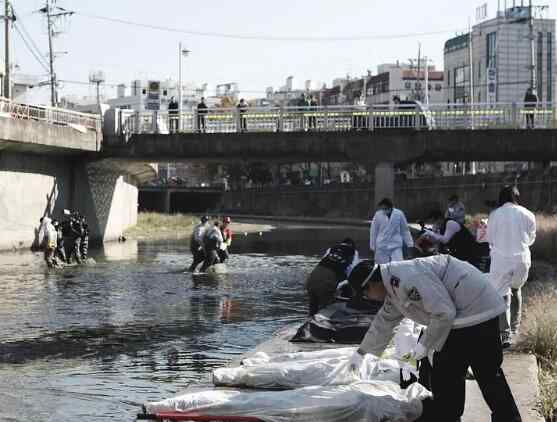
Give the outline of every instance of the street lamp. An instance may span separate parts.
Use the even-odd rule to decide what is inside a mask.
[[[182,47],[182,42],[179,42],[179,67],[178,90],[179,103],[178,112],[179,116],[178,123],[178,131],[181,131],[182,127],[182,107],[183,103],[182,92],[182,57],[186,57],[191,51]]]

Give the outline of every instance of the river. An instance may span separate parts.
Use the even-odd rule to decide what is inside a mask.
[[[139,410],[138,404],[171,396],[194,383],[209,383],[212,369],[224,365],[268,338],[280,327],[303,319],[307,311],[303,287],[304,279],[327,247],[348,235],[355,239],[361,252],[367,251],[368,231],[364,228],[282,225],[271,232],[236,234],[227,275],[194,275],[182,272],[192,259],[186,242],[130,242],[111,244],[91,253],[97,262],[96,266],[70,268],[48,272],[39,255],[28,252],[0,254],[0,421],[130,421]]]

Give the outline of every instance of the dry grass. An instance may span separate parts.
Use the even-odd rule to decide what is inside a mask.
[[[124,232],[126,237],[137,239],[174,239],[187,238],[191,233],[194,226],[199,220],[197,216],[182,214],[165,214],[148,212],[138,214],[138,224]]]
[[[523,351],[533,353],[537,358],[540,369],[539,375],[540,387],[540,405],[542,413],[547,422],[557,422],[557,289],[549,290],[545,290],[529,298],[525,310],[525,318],[522,328],[522,335],[520,347]]]
[[[539,260],[541,259],[553,262],[557,259],[557,215],[541,214],[536,214],[537,230],[537,237],[532,249],[533,256]]]

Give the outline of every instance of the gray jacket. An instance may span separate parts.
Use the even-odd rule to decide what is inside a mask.
[[[476,325],[489,320],[503,313],[506,308],[504,301],[491,285],[486,275],[471,265],[448,255],[438,255],[430,257],[392,263],[380,266],[383,282],[388,292],[383,306],[377,314],[360,347],[362,351],[380,356],[383,352],[393,336],[393,331],[404,316],[428,327],[419,342],[428,350],[441,350],[451,330]]]

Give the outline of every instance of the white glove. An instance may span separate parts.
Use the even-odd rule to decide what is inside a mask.
[[[359,372],[363,362],[364,356],[361,354],[356,350],[351,357],[349,361],[349,370],[357,374],[359,374]]]
[[[418,361],[428,356],[428,351],[421,343],[417,343],[415,347],[411,352],[411,356],[417,361]]]

